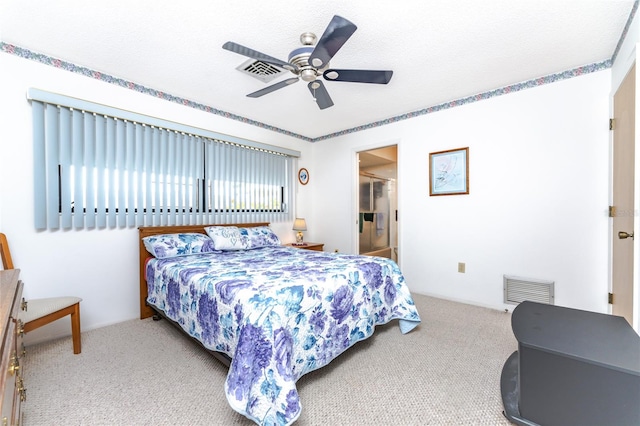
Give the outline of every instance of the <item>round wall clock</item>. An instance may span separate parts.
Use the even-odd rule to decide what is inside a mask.
[[[299,181],[302,185],[306,185],[309,181],[309,173],[306,168],[300,168],[298,172],[298,177]]]

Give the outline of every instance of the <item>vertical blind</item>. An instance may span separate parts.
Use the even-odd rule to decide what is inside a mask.
[[[273,222],[292,220],[292,206],[295,159],[299,152],[231,137],[159,119],[30,88],[28,96],[32,103],[34,144],[34,193],[36,229],[101,228],[194,224]]]

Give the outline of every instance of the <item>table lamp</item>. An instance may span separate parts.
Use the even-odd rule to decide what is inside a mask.
[[[306,231],[307,229],[306,222],[304,218],[296,218],[293,225],[293,231],[297,231],[296,238],[296,244],[301,245],[303,245],[303,235],[302,231]]]

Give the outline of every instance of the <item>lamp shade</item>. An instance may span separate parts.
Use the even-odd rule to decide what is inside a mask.
[[[294,222],[293,227],[292,229],[296,231],[306,231],[307,229],[307,227],[306,222],[304,218],[296,218]]]

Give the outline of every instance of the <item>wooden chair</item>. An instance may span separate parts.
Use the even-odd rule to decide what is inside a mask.
[[[72,332],[73,348],[74,354],[79,354],[81,350],[80,303],[82,299],[78,297],[71,297],[58,297],[27,300],[25,310],[20,312],[19,318],[24,322],[24,332],[27,333],[42,326],[64,317],[70,314]],[[0,256],[2,260],[3,269],[14,269],[8,243],[5,234],[0,233]]]

